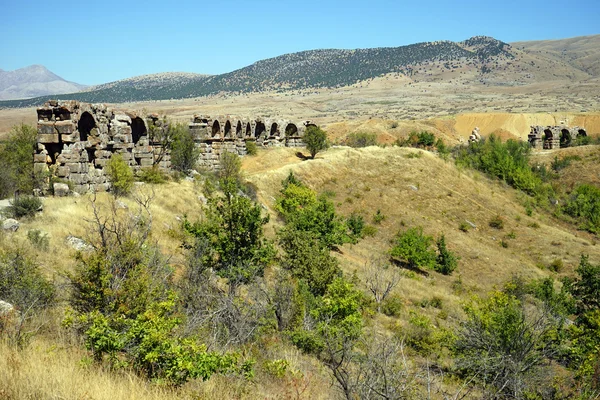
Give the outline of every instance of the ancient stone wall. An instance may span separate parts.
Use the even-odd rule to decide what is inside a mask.
[[[103,168],[114,153],[119,153],[134,170],[155,165],[164,170],[171,168],[169,149],[164,148],[158,136],[150,134],[165,128],[163,120],[154,114],[144,116],[139,112],[121,110],[101,104],[90,104],[73,101],[50,101],[38,109],[38,142],[34,157],[35,172],[43,172],[71,183],[75,192],[107,191],[111,187]],[[314,125],[309,121],[299,123],[286,120],[262,118],[236,118],[229,116],[194,116],[189,128],[200,151],[199,165],[212,169],[219,168],[220,154],[225,150],[242,156],[246,154],[246,141],[254,141],[257,145],[266,147],[279,146],[296,147],[303,146],[302,137],[307,126]]]
[[[565,125],[559,125],[557,126],[532,126],[528,136],[528,140],[532,147],[536,149],[555,149],[563,147],[568,147],[574,144],[577,139],[588,135],[584,128],[576,126],[574,127],[569,127]]]

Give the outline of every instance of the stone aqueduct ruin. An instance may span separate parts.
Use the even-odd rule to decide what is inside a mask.
[[[164,128],[164,123],[157,114],[143,115],[139,112],[115,109],[102,104],[91,104],[74,101],[49,101],[37,110],[38,118],[38,142],[34,157],[34,171],[49,171],[59,178],[72,183],[74,192],[83,193],[91,190],[107,191],[111,186],[103,169],[114,153],[119,153],[134,170],[155,165],[166,171],[171,167],[169,150],[163,147],[163,143],[153,138],[151,133]],[[189,126],[196,145],[200,150],[199,164],[208,168],[218,168],[220,154],[225,151],[246,155],[246,141],[254,141],[260,146],[277,146],[298,147],[303,146],[302,138],[307,126],[314,125],[309,121],[299,123],[287,120],[256,117],[250,118],[236,118],[229,116],[195,116]]]
[[[532,147],[536,149],[556,149],[570,146],[579,138],[587,136],[587,133],[585,129],[579,126],[571,127],[570,127],[563,124],[555,126],[532,126],[528,136],[528,140]]]

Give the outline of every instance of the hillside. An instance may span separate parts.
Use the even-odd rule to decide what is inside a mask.
[[[319,154],[316,160],[303,161],[294,154],[294,149],[281,148],[259,151],[257,156],[243,158],[243,171],[246,180],[255,185],[259,201],[271,216],[266,233],[271,239],[282,225],[274,210],[274,200],[281,188],[281,182],[291,171],[309,187],[329,196],[340,214],[360,213],[369,225],[378,209],[386,218],[376,226],[376,233],[354,244],[345,244],[335,255],[347,277],[355,274],[358,287],[367,294],[365,283],[368,262],[376,258],[386,258],[394,234],[407,227],[422,226],[427,235],[445,234],[449,248],[460,256],[458,269],[451,277],[433,273],[426,275],[404,271],[398,285],[392,293],[401,300],[397,317],[375,314],[365,330],[375,329],[390,333],[401,332],[413,315],[425,316],[434,321],[436,328],[453,327],[465,317],[461,306],[475,295],[484,295],[517,275],[526,281],[549,276],[556,278],[573,274],[581,253],[588,253],[593,262],[600,260],[600,252],[595,237],[545,214],[526,215],[520,194],[503,184],[472,171],[459,169],[430,152],[399,147],[354,149],[339,147]],[[306,397],[322,399],[335,397],[337,393],[325,369],[309,357],[290,345],[268,336],[252,352],[259,360],[252,383],[229,376],[216,376],[205,382],[195,380],[176,390],[146,383],[133,373],[120,374],[93,367],[84,350],[66,337],[64,329],[55,320],[35,337],[32,344],[24,350],[16,351],[6,346],[0,348],[11,355],[0,360],[0,387],[22,399],[41,394],[69,398],[79,398],[92,389],[96,398],[108,399],[221,397],[226,398],[280,398],[301,390]],[[47,198],[43,212],[34,219],[24,221],[20,230],[9,238],[14,243],[27,243],[27,232],[35,228],[50,234],[49,251],[34,250],[47,276],[60,276],[73,268],[75,251],[65,243],[69,235],[87,237],[87,224],[73,222],[91,218],[90,197],[79,198]],[[180,245],[180,223],[182,215],[197,218],[201,188],[197,181],[184,180],[156,186],[152,205],[153,223],[152,237],[169,257],[169,263],[179,270],[185,262],[185,251]],[[290,372],[278,376],[270,375],[263,365],[274,359],[286,360]],[[490,227],[489,220],[500,215],[506,223],[501,230]],[[557,273],[545,268],[557,259],[565,266]],[[465,220],[476,226],[466,233],[458,229]],[[123,199],[120,207],[136,208],[130,199]],[[407,349],[411,364],[420,358]],[[99,201],[107,201],[109,197],[101,193]],[[589,146],[586,151],[597,152],[597,147]],[[476,392],[465,398],[478,398]]]
[[[67,81],[53,73],[41,65],[32,65],[12,71],[4,71],[0,69],[0,100],[24,99],[42,96],[78,92],[87,86]]]
[[[474,83],[483,80],[493,82],[495,72],[505,71],[520,54],[508,44],[493,38],[478,36],[462,42],[443,41],[420,43],[400,47],[347,50],[328,49],[299,52],[259,61],[247,67],[228,73],[207,77],[177,76],[175,80],[166,79],[158,85],[144,81],[153,77],[142,77],[104,85],[87,92],[57,97],[61,99],[70,98],[90,102],[118,102],[186,98],[226,93],[240,93],[270,91],[286,91],[313,88],[334,88],[343,87],[388,74],[407,76],[416,81],[420,79],[431,80],[435,78],[445,79],[454,72],[473,72],[469,79]],[[48,98],[40,98],[26,101],[0,103],[1,107],[23,107],[40,104]],[[497,84],[514,84],[500,76]],[[514,69],[520,70],[520,64],[516,64]]]

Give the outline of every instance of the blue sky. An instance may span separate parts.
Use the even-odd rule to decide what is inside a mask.
[[[397,46],[426,41],[441,40],[460,41],[476,35],[488,35],[507,42],[563,38],[600,33],[600,0],[544,1],[435,1],[413,0],[408,2],[375,0],[365,1],[256,1],[248,2],[224,0],[210,1],[114,1],[62,2],[19,0],[0,0],[0,69],[12,70],[33,64],[42,64],[65,79],[84,84],[98,84],[142,74],[170,71],[179,71],[215,74],[232,71],[262,59],[297,51],[321,48],[355,48]]]

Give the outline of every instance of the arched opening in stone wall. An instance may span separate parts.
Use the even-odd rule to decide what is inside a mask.
[[[238,138],[242,138],[243,136],[242,128],[242,124],[241,121],[238,120],[236,127],[236,137]]]
[[[560,146],[561,148],[565,147],[569,147],[571,145],[572,139],[571,135],[568,129],[563,129],[561,130],[560,139]]]
[[[229,120],[227,120],[225,124],[224,131],[224,137],[229,138],[231,137],[231,131],[232,129],[231,124]]]
[[[255,132],[255,137],[257,138],[261,137],[261,136],[266,130],[265,124],[259,121],[258,120],[256,125]]]
[[[287,125],[285,129],[285,136],[288,137],[292,137],[297,136],[298,132],[298,129],[296,125],[292,123],[291,123]]]
[[[277,123],[273,123],[271,126],[270,132],[270,136],[273,137],[273,136],[277,136],[278,130],[278,125]]]
[[[544,142],[549,141],[553,139],[553,134],[551,130],[550,129],[546,129],[545,131],[544,129],[544,133],[543,140]]]
[[[96,128],[96,123],[92,115],[88,112],[84,112],[80,117],[77,128],[78,128],[80,139],[80,141],[87,141],[92,129]]]
[[[245,136],[247,137],[251,137],[252,135],[252,130],[250,122],[249,121],[246,125],[246,129]]]
[[[131,127],[132,131],[132,139],[134,144],[137,144],[141,138],[143,136],[147,134],[147,130],[146,126],[144,122],[140,117],[137,117],[132,119]]]
[[[577,135],[579,137],[585,137],[587,136],[587,132],[583,129],[579,129]]]
[[[213,123],[212,128],[212,132],[211,136],[214,137],[219,134],[220,134],[220,125],[218,120],[215,120]]]

